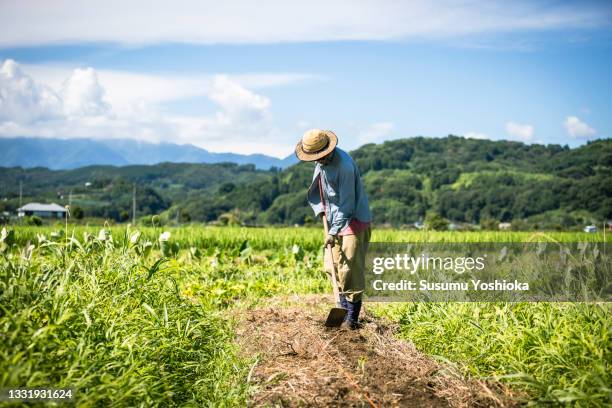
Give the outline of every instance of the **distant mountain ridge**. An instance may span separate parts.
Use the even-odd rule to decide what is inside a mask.
[[[63,139],[24,137],[6,138],[2,137],[0,141],[0,167],[15,167],[20,166],[25,168],[40,167],[45,167],[56,170],[71,169],[92,165],[111,165],[120,166],[136,164],[145,164],[150,165],[164,162],[185,163],[210,163],[231,162],[239,164],[253,164],[257,169],[285,168],[298,162],[294,155],[281,159],[261,154],[244,155],[233,153],[214,153],[190,144],[182,145],[171,143],[153,143],[129,139],[111,139],[107,140],[81,139]]]

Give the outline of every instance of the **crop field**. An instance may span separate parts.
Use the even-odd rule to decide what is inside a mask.
[[[296,294],[319,294],[331,292],[322,268],[322,230],[302,228],[260,228],[186,227],[182,228],[69,226],[65,227],[11,227],[3,230],[0,245],[0,387],[49,387],[74,389],[77,406],[245,406],[257,388],[249,380],[256,359],[244,356],[235,340],[240,312],[279,297]],[[610,406],[612,402],[612,353],[610,303],[506,303],[415,303],[365,304],[374,315],[398,325],[397,337],[413,342],[417,349],[452,367],[464,377],[496,380],[515,390],[523,398],[537,403],[570,404],[577,406]],[[503,232],[422,232],[375,229],[372,242],[604,242],[603,234]]]

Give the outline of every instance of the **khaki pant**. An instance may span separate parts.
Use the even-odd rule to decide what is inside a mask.
[[[356,302],[360,300],[365,289],[365,260],[371,236],[371,227],[369,227],[355,235],[338,236],[338,240],[332,250],[334,262],[338,271],[337,278],[340,293],[345,295],[348,300],[352,302]],[[324,261],[326,272],[331,275],[331,261],[328,256],[329,251],[325,250]]]

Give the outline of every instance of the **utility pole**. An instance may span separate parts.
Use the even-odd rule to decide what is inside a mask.
[[[604,247],[604,257],[606,254],[606,232],[608,225],[608,221],[606,218],[604,221],[603,235]]]
[[[69,193],[69,201],[68,205],[69,205],[71,209],[72,205],[72,188]]]
[[[133,191],[132,210],[132,224],[135,225],[136,223],[136,185],[134,182],[133,187]]]
[[[22,180],[20,180],[19,185],[19,207],[20,209],[23,205],[22,206],[23,185]],[[19,214],[19,210],[18,213],[18,217],[20,225],[22,225],[23,219],[25,217],[20,217]],[[25,213],[24,214],[25,216]]]

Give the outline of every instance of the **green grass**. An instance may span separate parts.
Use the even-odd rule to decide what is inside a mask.
[[[610,304],[532,303],[500,303],[418,303],[389,306],[378,312],[400,323],[402,337],[410,340],[421,350],[446,362],[451,361],[465,374],[478,377],[493,377],[525,391],[540,403],[572,403],[577,406],[609,406],[612,402],[610,366],[612,356]]]
[[[148,257],[138,255],[138,246],[117,247],[111,243],[91,239],[76,245],[44,241],[39,246],[4,252],[0,267],[0,324],[3,339],[0,351],[0,384],[5,387],[73,387],[79,406],[107,406],[113,404],[120,406],[181,405],[239,406],[245,403],[247,392],[243,379],[248,368],[236,356],[232,340],[232,329],[216,310],[191,301],[179,293],[179,282],[188,273],[175,261],[166,262],[156,256]]]
[[[173,406],[244,406],[251,391],[246,381],[251,361],[240,358],[233,342],[234,322],[226,314],[239,301],[250,303],[281,294],[326,292],[329,288],[321,269],[321,229],[311,228],[223,228],[217,227],[139,228],[140,234],[125,227],[110,227],[102,235],[99,228],[77,226],[66,231],[47,227],[19,227],[0,244],[0,387],[75,387],[79,406]],[[571,401],[578,406],[603,406],[612,403],[610,388],[610,304],[498,303],[417,303],[380,306],[378,312],[400,323],[401,335],[413,341],[419,349],[457,364],[467,375],[499,378],[527,392],[533,401],[562,403]],[[442,242],[603,241],[603,234],[495,232],[428,232],[376,230],[372,240],[388,242]],[[171,232],[168,242],[158,241],[162,230]]]

